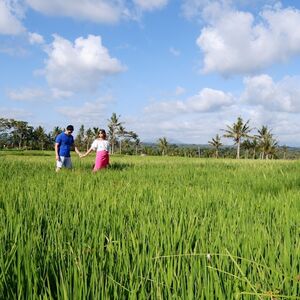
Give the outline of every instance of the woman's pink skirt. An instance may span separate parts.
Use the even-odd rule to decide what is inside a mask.
[[[103,150],[104,151],[97,151],[96,154],[95,164],[93,170],[94,171],[96,171],[100,169],[105,168],[108,166],[109,162],[109,153],[107,151]]]

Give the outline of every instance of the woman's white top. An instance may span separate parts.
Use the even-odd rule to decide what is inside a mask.
[[[95,140],[94,140],[91,146],[92,149],[97,151],[101,151],[105,150],[105,151],[109,152],[109,142],[107,140],[97,139]]]

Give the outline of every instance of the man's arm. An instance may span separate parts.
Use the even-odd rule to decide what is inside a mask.
[[[74,149],[77,154],[80,155],[81,155],[81,154],[77,147],[74,145]]]
[[[59,152],[58,154],[59,143],[55,143],[55,150],[56,160],[59,160]]]

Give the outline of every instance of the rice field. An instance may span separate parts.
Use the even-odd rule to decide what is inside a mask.
[[[74,170],[55,173],[54,154],[49,152],[35,154],[28,152],[11,154],[0,151],[0,299],[300,299],[300,161],[275,161],[207,159],[171,157],[111,157],[111,169],[91,174],[92,156],[82,160],[73,155]]]

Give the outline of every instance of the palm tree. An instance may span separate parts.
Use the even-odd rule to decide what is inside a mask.
[[[219,149],[223,144],[221,142],[221,138],[217,133],[214,139],[213,137],[211,141],[208,141],[208,143],[214,147],[215,151],[215,157],[218,158],[219,156]]]
[[[56,126],[53,128],[53,132],[52,130],[51,134],[54,140],[56,137],[56,136],[62,132],[63,132],[63,129],[58,126]]]
[[[116,113],[112,113],[112,115],[110,119],[108,119],[108,127],[109,131],[108,133],[109,137],[109,141],[111,145],[111,152],[113,155],[114,151],[114,147],[117,141],[117,135],[119,128],[122,124],[123,123],[119,121],[120,115],[118,116],[117,117]]]
[[[259,129],[258,130],[258,135],[255,136],[258,138],[258,139],[261,152],[261,157],[262,159],[266,158],[267,159],[272,156],[273,156],[276,150],[278,143],[278,141],[274,138],[272,133],[268,126],[264,125]]]
[[[49,135],[50,135],[50,140],[49,142],[53,145],[55,141],[57,135],[61,133],[62,131],[63,133],[63,129],[61,127],[57,126],[55,126],[52,131],[51,131]]]
[[[282,147],[283,153],[283,159],[286,159],[286,155],[288,151],[288,146],[287,145],[283,145]]]
[[[244,149],[245,149],[245,158],[248,159],[248,156],[249,152],[252,148],[252,143],[250,139],[248,139],[244,140],[241,144],[241,148]]]
[[[249,120],[245,123],[244,123],[242,118],[240,117],[238,117],[237,122],[232,124],[232,126],[227,125],[227,129],[223,130],[226,132],[223,136],[226,138],[232,138],[237,146],[237,153],[236,158],[239,159],[240,157],[240,145],[243,138],[250,138],[250,136],[249,134],[252,129],[248,125],[250,120]]]
[[[12,131],[12,135],[14,142],[16,142],[18,144],[18,148],[21,149],[22,145],[24,145],[24,144],[27,139],[29,135],[29,132],[32,131],[33,127],[28,125],[28,122],[22,121],[15,121],[12,123],[12,127],[15,129]]]
[[[135,146],[135,152],[136,156],[138,153],[138,149],[140,146],[141,145],[140,140],[137,136],[134,140]]]
[[[124,138],[122,141],[122,145],[125,151],[130,151],[131,143],[130,139],[128,138]]]
[[[80,127],[75,139],[75,143],[77,146],[78,147],[82,150],[84,147],[85,133],[85,129],[83,123]]]
[[[33,134],[36,140],[37,146],[38,149],[43,150],[48,138],[47,137],[46,133],[43,127],[39,126],[36,129],[35,127]]]
[[[256,155],[256,153],[259,149],[259,143],[257,137],[254,136],[251,143],[253,152],[253,159],[255,159]]]
[[[12,127],[12,123],[16,122],[14,121],[16,120],[9,120],[4,118],[0,118],[0,133],[3,132],[4,132]]]
[[[269,144],[267,148],[266,157],[266,159],[271,158],[273,158],[277,150],[278,146],[278,141],[275,139],[273,138],[269,140]]]
[[[159,138],[158,142],[158,146],[163,156],[166,154],[167,154],[168,147],[168,143],[166,137],[161,137],[163,138]]]
[[[92,142],[94,138],[94,133],[91,128],[89,128],[86,130],[85,137],[85,141],[87,151],[89,149]]]
[[[248,158],[248,154],[249,152],[252,153],[252,158],[255,159],[256,153],[256,152],[259,148],[258,140],[257,137],[252,137],[254,138],[249,139],[251,138],[245,140],[241,143],[241,147],[245,149],[247,154],[246,153],[246,158]]]
[[[97,138],[98,138],[99,133],[100,129],[99,127],[93,127],[93,132],[95,140]]]
[[[135,152],[136,156],[138,152],[138,148],[140,147],[140,140],[138,136],[138,134],[134,133],[136,132],[130,131],[129,134],[131,138],[132,138],[134,142],[133,141],[135,148]]]
[[[127,141],[125,142],[129,145],[135,144],[135,142],[138,137],[138,135],[133,131],[124,130],[126,129],[122,126],[123,122],[120,122],[117,133],[116,134],[118,138],[119,136],[119,147],[120,155],[122,152],[122,148],[124,148],[124,142]],[[133,139],[133,144],[132,142]],[[126,147],[129,148],[131,147]]]
[[[121,155],[122,152],[122,140],[126,134],[127,133],[125,129],[121,124],[118,129],[117,135],[120,137],[119,144],[119,151]]]

